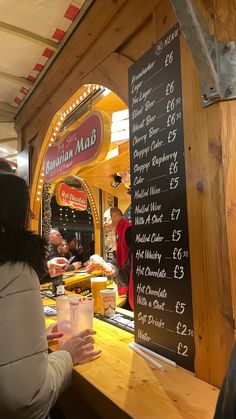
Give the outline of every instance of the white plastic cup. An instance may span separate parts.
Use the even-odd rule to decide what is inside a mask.
[[[70,308],[68,296],[64,295],[56,298],[57,318],[58,331],[59,333],[63,333],[63,335],[59,340],[59,345],[61,346],[72,336],[71,329]]]
[[[69,297],[70,312],[71,326],[71,331],[72,335],[75,335],[81,332],[86,329],[92,329],[93,327],[94,302],[94,298],[80,298],[76,296],[71,296],[73,297]]]

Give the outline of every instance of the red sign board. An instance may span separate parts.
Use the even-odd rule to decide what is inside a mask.
[[[44,173],[46,181],[50,181],[61,175],[70,171],[74,167],[88,162],[95,159],[101,151],[104,131],[104,127],[102,115],[98,112],[93,112],[78,128],[68,133],[60,144],[56,144],[48,148],[44,162]]]
[[[71,187],[64,183],[59,183],[57,187],[56,194],[57,203],[63,206],[67,206],[82,211],[87,209],[87,197],[85,192],[77,189],[73,187]]]

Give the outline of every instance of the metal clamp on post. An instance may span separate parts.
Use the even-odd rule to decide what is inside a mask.
[[[202,98],[202,105],[205,107],[219,101],[232,99],[236,98],[236,60],[235,41],[230,41],[223,43],[218,43],[216,39],[210,35],[208,27],[201,15],[194,1],[195,0],[171,0],[174,9],[180,25],[181,29],[190,49],[195,63],[198,68],[201,86]]]

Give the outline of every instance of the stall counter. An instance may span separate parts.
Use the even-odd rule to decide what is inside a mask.
[[[73,400],[74,407],[70,406],[70,410],[80,411],[78,400],[82,400],[95,411],[98,416],[107,419],[126,418],[130,417],[140,419],[152,418],[165,419],[212,419],[219,391],[214,387],[198,379],[191,373],[179,367],[173,367],[161,362],[167,370],[162,372],[128,347],[128,343],[133,342],[133,334],[94,318],[94,328],[97,333],[96,338],[96,347],[102,350],[101,356],[85,364],[74,367],[72,384]],[[72,415],[67,417],[76,417]]]
[[[96,339],[96,346],[102,350],[102,355],[97,359],[87,364],[76,366],[73,377],[73,385],[75,392],[82,396],[85,400],[102,418],[116,418],[129,417],[142,419],[146,418],[171,419],[183,418],[188,419],[212,419],[218,395],[218,390],[212,386],[194,377],[193,374],[179,367],[173,367],[161,362],[167,369],[163,373],[129,348],[127,344],[133,341],[133,335],[107,323],[95,319],[94,327],[97,332]]]

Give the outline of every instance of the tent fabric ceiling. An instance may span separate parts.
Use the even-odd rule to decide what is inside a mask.
[[[66,33],[70,27],[78,21],[81,10],[92,0],[0,0],[0,8],[1,12],[0,25],[0,133],[4,132],[3,125],[12,121],[16,112],[33,87],[39,75],[45,71],[50,62],[50,60],[62,46]],[[0,149],[0,157],[5,156]],[[13,132],[13,138],[17,135]]]

